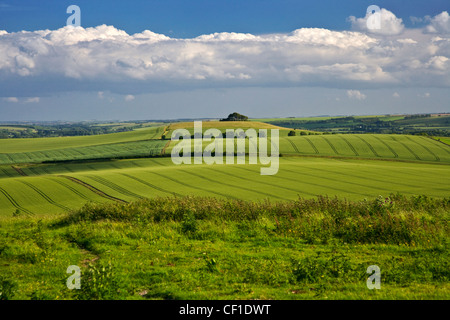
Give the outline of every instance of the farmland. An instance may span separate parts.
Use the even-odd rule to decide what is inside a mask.
[[[134,131],[94,136],[3,140],[0,156],[1,202],[2,215],[8,215],[17,209],[38,214],[46,214],[64,212],[81,207],[83,203],[90,201],[98,202],[116,200],[129,202],[137,199],[171,195],[213,196],[233,199],[286,201],[295,199],[299,196],[310,197],[321,195],[337,196],[355,200],[398,192],[407,195],[424,194],[435,197],[446,197],[448,189],[450,148],[441,142],[422,136],[375,134],[323,134],[317,133],[292,136],[286,134],[292,130],[255,122],[216,122],[203,122],[203,132],[215,127],[224,132],[226,128],[233,129],[267,129],[270,137],[270,129],[280,129],[279,152],[281,156],[279,173],[272,177],[260,176],[259,165],[224,165],[174,165],[169,157],[175,144],[168,139],[176,129],[185,128],[193,135],[193,123],[176,123],[166,126],[144,127]],[[211,141],[203,141],[203,147],[209,145]],[[247,151],[249,142],[246,138]]]
[[[450,164],[450,146],[445,144],[446,138],[396,134],[328,134],[324,132],[281,127],[255,121],[241,122],[203,121],[203,132],[210,128],[227,129],[268,129],[280,129],[278,174],[266,176],[260,174],[261,164],[191,164],[175,165],[169,157],[176,143],[169,141],[175,129],[186,129],[193,135],[194,123],[144,124],[135,130],[101,135],[0,140],[0,286],[16,290],[15,299],[106,299],[115,298],[138,299],[244,298],[267,299],[327,298],[332,299],[375,298],[387,299],[420,297],[436,299],[448,297],[448,229]],[[82,266],[83,272],[91,273],[98,269],[109,270],[102,290],[89,287],[77,293],[69,291],[60,280],[71,263]],[[364,288],[364,266],[375,263],[383,265],[385,290],[376,294]],[[406,269],[415,277],[411,284],[400,273]],[[212,142],[203,140],[203,148]],[[305,265],[313,271],[306,274]]]
[[[130,201],[158,196],[183,195],[209,196],[233,199],[285,201],[296,199],[299,195],[308,198],[324,195],[344,197],[348,199],[360,200],[398,192],[407,195],[417,195],[426,192],[428,196],[443,197],[448,196],[448,183],[449,171],[448,167],[425,164],[377,161],[347,160],[281,157],[279,173],[273,176],[261,176],[259,170],[260,166],[250,165],[187,165],[175,166],[169,158],[121,160],[103,162],[54,164],[18,167],[23,175],[7,167],[0,167],[3,196],[1,200],[3,216],[9,216],[18,208],[38,214],[54,214],[78,208],[88,201]],[[95,189],[100,190],[103,194],[95,193]]]
[[[388,115],[366,116],[319,117],[303,118],[279,118],[257,119],[260,121],[274,125],[306,130],[315,130],[331,132],[348,133],[371,133],[422,134],[434,136],[439,135],[449,136],[450,114],[422,114],[420,115]]]

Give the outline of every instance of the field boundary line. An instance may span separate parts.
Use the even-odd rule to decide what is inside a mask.
[[[100,190],[86,182],[74,177],[65,175],[59,175],[57,176],[62,177],[70,180],[81,185],[86,188],[103,197],[107,199],[115,201],[124,203],[128,203],[128,201],[112,196]]]
[[[163,128],[163,132],[162,133],[157,139],[162,139],[162,136],[167,134],[168,132],[169,134],[170,123],[168,126],[164,126]],[[157,132],[152,136],[154,137]],[[159,126],[158,128],[160,128]]]
[[[162,149],[160,154],[163,155],[165,154],[166,150],[169,146],[171,142],[171,140],[169,140],[164,146]]]

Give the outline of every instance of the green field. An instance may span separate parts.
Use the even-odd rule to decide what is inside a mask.
[[[44,138],[6,139],[1,139],[1,145],[0,154],[22,153],[26,152],[45,151],[72,148],[95,146],[109,144],[113,144],[140,141],[154,139],[159,139],[164,131],[164,127],[151,127],[133,131],[101,135],[85,136],[64,137]]]
[[[228,129],[280,129],[280,160],[278,174],[266,176],[260,174],[261,164],[174,164],[169,156],[176,143],[169,140],[174,129],[185,128],[193,135],[193,123],[175,123],[165,126],[147,126],[128,132],[75,137],[22,139],[0,139],[0,298],[35,299],[448,299],[450,290],[448,269],[450,149],[445,137],[432,138],[418,135],[384,134],[308,134],[296,129],[296,136],[288,136],[290,129],[257,122],[203,122],[203,132],[209,128]],[[82,266],[86,286],[80,291],[70,291],[65,287],[66,267],[73,264]],[[370,291],[365,287],[366,267],[373,264],[381,265],[383,290]]]
[[[419,115],[385,115],[363,116],[345,116],[335,117],[325,116],[321,117],[301,118],[292,117],[290,118],[279,118],[253,119],[250,121],[258,121],[279,126],[304,130],[309,130],[322,132],[345,133],[366,133],[389,134],[406,134],[436,136],[449,136],[450,118],[450,114],[423,114]]]
[[[87,160],[91,159],[114,158],[127,158],[148,156],[160,154],[166,142],[160,139],[164,131],[164,127],[157,127],[143,128],[135,131],[92,136],[70,137],[46,138],[18,139],[1,139],[0,164],[35,163],[54,161]]]
[[[228,129],[269,129],[280,129],[279,152],[281,156],[278,173],[273,176],[261,176],[259,165],[227,165],[174,165],[169,156],[176,143],[167,140],[175,129],[186,128],[193,134],[193,123],[175,123],[168,126],[144,127],[134,131],[93,136],[54,138],[16,139],[3,139],[0,157],[0,216],[7,216],[18,210],[37,215],[55,214],[79,208],[86,202],[132,201],[137,199],[171,195],[184,196],[188,195],[209,196],[232,199],[286,201],[295,199],[299,196],[310,198],[319,195],[325,195],[356,200],[399,192],[406,195],[416,195],[423,194],[434,197],[448,197],[450,174],[450,147],[439,141],[422,136],[377,134],[330,134],[286,136],[290,130],[256,122],[227,122],[211,121],[203,123],[203,134],[208,128]],[[211,143],[203,140],[203,148]],[[249,140],[245,139],[247,153]]]
[[[17,166],[21,173],[6,166],[0,167],[0,203],[2,216],[11,216],[16,209],[40,215],[55,214],[78,208],[88,201],[129,201],[160,196],[183,195],[209,196],[232,199],[286,201],[295,199],[299,196],[308,198],[325,195],[357,200],[398,192],[407,195],[416,195],[423,194],[434,197],[448,197],[448,184],[450,177],[450,167],[446,165],[436,165],[425,163],[316,158],[282,157],[278,174],[271,176],[260,176],[261,165],[185,165],[175,166],[169,158],[121,160],[102,162],[56,164]]]

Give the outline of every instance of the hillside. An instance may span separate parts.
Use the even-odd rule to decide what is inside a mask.
[[[231,299],[394,299],[414,297],[440,299],[448,297],[448,220],[450,168],[450,148],[445,137],[432,138],[419,135],[384,134],[330,134],[315,131],[295,130],[295,136],[288,136],[292,129],[259,122],[212,122],[203,122],[203,133],[209,128],[226,129],[279,129],[279,171],[274,175],[260,175],[261,164],[208,164],[175,165],[170,157],[175,143],[169,140],[174,129],[185,128],[193,135],[193,122],[149,127],[127,132],[77,137],[21,139],[0,139],[0,296],[5,299],[210,299],[218,296]],[[68,290],[63,280],[68,265],[80,265],[83,275],[82,290]],[[367,265],[379,265],[383,271],[382,290],[366,290]],[[204,140],[203,147],[212,143]]]
[[[209,128],[217,128],[223,132],[227,129],[269,129],[280,129],[279,147],[280,157],[279,172],[272,177],[262,176],[258,173],[262,165],[174,165],[170,158],[171,151],[176,144],[167,139],[175,129],[184,128],[193,133],[193,123],[174,123],[167,126],[148,127],[129,132],[90,136],[74,137],[23,139],[3,139],[0,157],[0,213],[6,217],[17,210],[30,214],[56,214],[79,208],[86,202],[129,202],[137,199],[176,195],[180,196],[191,195],[236,199],[286,201],[295,199],[300,196],[309,198],[324,195],[343,197],[350,199],[364,199],[397,192],[409,195],[425,194],[429,196],[444,197],[448,195],[448,182],[450,178],[450,147],[444,143],[424,136],[376,134],[321,134],[296,131],[297,136],[288,136],[290,129],[257,122],[229,122],[209,121],[202,124],[203,133]],[[210,145],[210,141],[203,141],[203,147]],[[245,146],[248,153],[248,138]]]

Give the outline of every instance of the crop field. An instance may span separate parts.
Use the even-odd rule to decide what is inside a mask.
[[[164,127],[151,127],[129,132],[108,134],[95,136],[73,137],[51,138],[21,139],[3,139],[0,151],[0,164],[31,163],[36,163],[48,161],[59,161],[82,160],[105,158],[139,157],[156,155],[160,154],[166,142],[160,139],[164,131]]]
[[[270,129],[278,129],[280,136],[287,136],[290,129],[283,127],[275,126],[271,124],[260,122],[256,122],[250,121],[246,122],[240,121],[207,121],[202,123],[202,130],[203,134],[207,129],[216,128],[225,134],[226,129],[233,129],[231,130],[241,129],[245,130],[250,129],[265,129],[270,132]],[[180,122],[178,123],[170,124],[167,129],[166,139],[170,139],[174,131],[178,129],[185,129],[189,131],[193,136],[194,132],[194,122]]]
[[[169,156],[176,143],[167,139],[173,129],[184,128],[193,131],[193,123],[175,123],[168,126],[146,127],[130,132],[81,137],[22,139],[9,139],[2,141],[2,151],[18,151],[13,153],[0,153],[0,216],[8,216],[17,210],[36,215],[57,214],[80,208],[85,202],[128,202],[144,198],[152,198],[160,196],[208,196],[233,199],[284,201],[293,200],[300,196],[308,198],[324,195],[357,200],[398,192],[407,195],[424,194],[435,197],[444,197],[448,195],[450,148],[442,142],[422,136],[378,134],[326,134],[287,136],[288,129],[281,128],[279,151],[281,155],[278,174],[271,176],[260,176],[261,165],[241,165],[174,165]],[[227,122],[212,121],[203,123],[203,134],[208,128],[229,129],[279,129],[273,125],[254,122]],[[249,149],[249,139],[245,139],[247,154]],[[209,145],[211,141],[203,141],[203,148]],[[238,142],[235,138],[235,150]]]
[[[368,158],[373,159],[419,161],[424,161],[440,163],[450,163],[450,150],[440,142],[423,136],[401,135],[371,134],[344,134],[322,135],[305,135],[288,137],[287,134],[280,134],[279,143],[279,153],[283,155],[333,156],[338,157]],[[169,155],[176,143],[170,143],[168,147],[165,149],[165,153]],[[203,149],[213,142],[205,140],[203,142]],[[249,151],[248,140],[247,138],[245,150]],[[193,149],[193,139],[192,141],[192,151]],[[271,146],[269,142],[269,151]]]
[[[186,127],[193,135],[193,123],[176,123],[165,126],[149,126],[128,132],[79,137],[0,140],[0,299],[425,299],[446,299],[450,295],[448,256],[450,193],[450,147],[444,137],[392,134],[328,134],[316,133],[288,136],[291,129],[255,122],[203,122],[203,133],[209,128],[228,129],[280,129],[279,169],[276,175],[260,175],[262,163],[246,164],[174,164],[170,156],[176,143],[169,140],[173,130]],[[79,265],[83,271],[82,290],[68,290],[64,282],[68,265]],[[365,287],[366,267],[374,264],[381,266],[383,290],[369,290]],[[204,148],[212,142],[203,140]]]
[[[447,147],[431,139],[420,136],[398,135],[368,134],[337,134],[335,135],[303,136],[295,137],[284,137],[280,138],[280,153],[285,154],[295,154],[336,156],[386,159],[409,160],[430,161],[450,163],[450,152]]]
[[[6,166],[0,167],[1,187],[0,201],[2,216],[11,216],[16,209],[35,214],[55,214],[78,208],[88,201],[104,202],[109,201],[128,202],[144,198],[196,195],[233,199],[283,201],[294,200],[299,197],[311,198],[321,195],[357,200],[368,199],[397,192],[407,195],[425,194],[434,197],[448,197],[448,182],[450,178],[450,168],[445,165],[438,166],[426,163],[416,163],[341,159],[284,157],[280,159],[279,172],[272,176],[260,176],[261,165],[174,165],[169,157],[164,158],[123,160],[100,162],[50,164],[15,166],[16,170]]]
[[[268,123],[277,121],[320,121],[340,118],[343,116],[319,116],[317,117],[299,117],[277,118],[253,118],[248,120],[250,121],[259,122],[263,122]],[[355,116],[353,117],[357,119],[372,118],[377,118],[381,120],[381,121],[385,121],[400,120],[405,118],[405,116],[403,115],[367,115],[365,116]]]
[[[164,126],[159,126],[157,127],[151,127],[133,131],[100,135],[88,136],[61,137],[49,138],[36,138],[14,139],[2,139],[1,144],[0,154],[5,154],[54,150],[75,147],[81,147],[96,146],[106,144],[113,144],[146,140],[160,138],[164,130]]]

